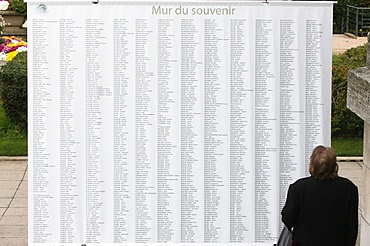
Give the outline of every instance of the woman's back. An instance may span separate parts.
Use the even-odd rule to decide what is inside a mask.
[[[290,187],[286,204],[282,212],[283,217],[283,221],[289,228],[294,227],[294,234],[300,245],[318,246],[323,245],[327,246],[331,245],[342,246],[355,245],[357,235],[358,219],[358,193],[357,188],[352,182],[347,179],[339,177],[334,179],[326,180],[319,180],[309,177],[297,181]]]
[[[298,246],[354,246],[356,242],[358,230],[358,189],[352,182],[345,178],[338,177],[338,168],[335,151],[331,147],[318,146],[314,149],[310,159],[310,164],[309,169],[311,177],[301,179],[290,185],[287,198],[286,203],[282,211],[282,220],[289,229],[294,228],[293,233],[298,242]]]

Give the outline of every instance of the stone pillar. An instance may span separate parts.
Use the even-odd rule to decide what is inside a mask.
[[[348,76],[347,99],[347,107],[364,120],[364,144],[363,177],[363,190],[361,190],[360,205],[360,245],[363,246],[370,245],[370,42],[370,32],[368,35],[366,67],[356,69],[349,72]]]

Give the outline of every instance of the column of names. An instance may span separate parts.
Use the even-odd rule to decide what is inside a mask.
[[[225,57],[221,58],[221,50],[228,50],[229,46],[229,41],[226,28],[223,28],[223,23],[216,19],[205,19],[204,22],[204,109],[204,209],[204,242],[208,243],[228,240],[229,230],[229,217],[221,211],[229,211],[229,167],[223,164],[229,161],[229,152],[228,148],[229,140],[229,75],[222,72],[227,69],[229,60]]]
[[[157,120],[156,97],[156,83],[154,76],[153,68],[150,63],[153,59],[147,49],[148,44],[155,38],[153,31],[150,27],[149,21],[145,19],[136,19],[135,22],[135,153],[135,166],[136,164],[135,178],[135,243],[141,243],[154,242],[157,240],[156,236],[157,232],[155,226],[157,220],[156,216],[157,212],[157,196],[156,179],[157,181],[157,153],[153,150],[157,150],[157,129],[156,124]]]
[[[306,37],[305,58],[305,108],[305,158],[306,156],[305,163],[309,163],[309,157],[314,146],[320,136],[320,131],[319,131],[321,123],[320,121],[323,104],[320,103],[322,100],[320,85],[322,69],[321,52],[320,46],[322,38],[322,23],[316,20],[308,19],[305,23],[306,32],[305,33]],[[308,174],[308,166],[307,164],[305,173]]]
[[[246,19],[232,19],[230,22],[230,242],[239,243],[244,242],[248,239],[252,240],[255,235],[251,233],[254,226],[249,223],[253,220],[254,216],[247,208],[253,208],[254,204],[246,199],[254,189],[252,180],[254,179],[251,164],[253,148],[248,140],[254,138],[251,133],[252,121],[250,116],[253,110],[250,102],[253,100],[254,91],[251,86],[250,73],[247,66],[249,53],[247,47],[249,42],[247,33],[248,23]]]
[[[157,84],[157,152],[158,156],[157,161],[157,237],[157,242],[178,242],[181,236],[181,231],[178,223],[180,219],[180,207],[177,207],[181,197],[180,190],[180,151],[180,144],[181,136],[175,132],[180,126],[180,112],[177,110],[181,102],[181,90],[176,82],[180,65],[179,56],[175,49],[176,43],[179,38],[179,33],[175,29],[175,19],[159,19],[157,25],[157,45],[158,47]]]
[[[196,23],[193,19],[182,19],[181,22],[181,114],[181,209],[181,243],[195,243],[203,240],[204,223],[203,225],[204,217],[203,213],[204,207],[203,198],[204,186],[196,180],[203,178],[204,170],[202,167],[203,157],[203,134],[202,125],[203,121],[202,100],[202,90],[200,82],[203,75],[202,46],[200,42],[202,29]]]
[[[30,186],[33,206],[31,211],[33,219],[32,223],[33,233],[29,237],[33,239],[33,242],[42,243],[59,240],[59,234],[54,233],[55,231],[59,232],[60,224],[54,222],[59,220],[58,213],[54,213],[53,209],[59,207],[57,199],[59,195],[51,192],[59,189],[59,183],[50,177],[59,177],[58,159],[59,155],[58,143],[51,145],[46,142],[49,137],[49,129],[54,128],[52,119],[59,119],[58,115],[59,111],[58,104],[58,87],[53,81],[53,75],[58,73],[57,69],[50,69],[53,60],[47,55],[55,48],[50,46],[52,39],[48,34],[49,29],[58,30],[58,22],[48,21],[41,19],[32,19],[32,32],[39,34],[31,41],[34,47],[32,61],[33,65],[32,69],[33,77],[32,86],[33,86],[31,102],[29,105],[32,111],[31,123],[33,127],[28,130],[32,132],[32,148],[29,154],[33,160],[30,171],[32,174],[32,185]],[[56,132],[55,139],[58,139],[59,133]]]
[[[275,75],[272,62],[274,57],[272,37],[273,37],[273,19],[256,19],[255,26],[255,123],[255,182],[255,227],[256,229],[255,242],[263,242],[267,240],[273,240],[276,235],[273,234],[271,228],[271,220],[272,212],[277,205],[272,202],[271,197],[278,192],[278,188],[274,181],[275,179],[274,174],[277,168],[275,164],[278,157],[278,150],[277,135],[278,125],[275,107],[276,92]]]
[[[113,243],[133,242],[135,238],[135,229],[130,222],[135,220],[135,176],[131,174],[135,173],[135,146],[130,139],[135,139],[135,128],[133,120],[135,107],[135,73],[134,75],[135,65],[131,61],[135,59],[135,53],[132,48],[135,47],[134,24],[133,20],[121,19],[118,18],[113,20],[113,30],[114,34],[113,41],[114,50],[113,67],[113,75],[114,97],[113,107],[114,135],[113,155],[114,195],[114,222]]]
[[[302,138],[299,138],[301,130],[303,126],[302,122],[304,115],[304,109],[303,102],[298,95],[300,95],[301,83],[296,83],[299,79],[297,66],[298,60],[298,54],[299,50],[297,37],[299,28],[297,21],[290,19],[281,19],[279,24],[280,34],[280,74],[279,78],[280,86],[279,114],[280,118],[280,131],[279,144],[280,148],[279,153],[279,179],[280,195],[279,208],[281,210],[285,203],[286,193],[290,184],[294,182],[292,174],[298,174],[299,168],[299,164],[303,161],[297,153],[301,153],[300,142]]]

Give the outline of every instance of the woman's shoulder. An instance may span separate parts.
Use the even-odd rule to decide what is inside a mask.
[[[292,185],[297,186],[304,184],[309,183],[314,181],[314,178],[312,177],[303,177],[305,178],[301,178],[295,181]]]
[[[345,186],[349,186],[354,188],[358,188],[357,187],[352,181],[347,178],[338,176],[337,178],[329,180],[322,181],[315,179],[312,177],[306,177],[298,179],[297,181],[292,184],[292,186],[298,187],[303,186],[311,185],[311,184],[316,186],[317,185],[324,185],[328,183],[330,183],[333,185]]]
[[[347,179],[349,178],[341,177],[339,176],[336,180],[341,183],[345,185],[351,186],[354,187],[358,188],[357,187],[351,180]]]
[[[300,190],[304,188],[304,187],[308,187],[312,184],[314,183],[314,179],[311,177],[303,177],[305,178],[301,178],[297,180],[293,183],[290,185],[290,189],[293,190]]]

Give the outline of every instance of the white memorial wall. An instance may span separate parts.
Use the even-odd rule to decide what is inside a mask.
[[[230,1],[176,2],[172,1],[110,2],[100,1],[97,5],[87,1],[68,2],[47,1],[42,4],[30,0],[28,4],[29,80],[29,246],[60,245],[113,245],[143,243],[151,244],[172,243],[213,243],[270,246],[276,242],[281,228],[280,214],[289,184],[308,174],[309,155],[317,144],[330,145],[331,71],[332,2],[258,2]]]

